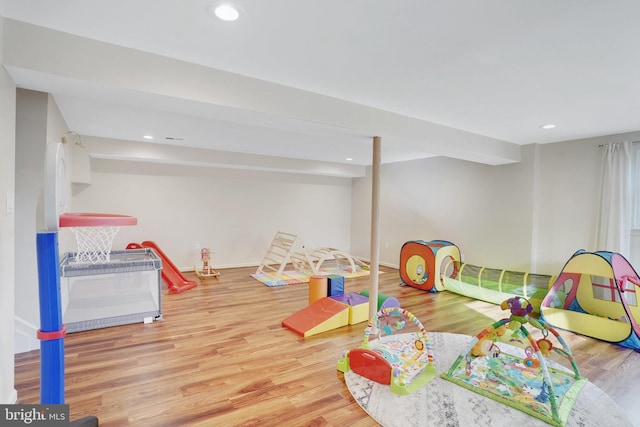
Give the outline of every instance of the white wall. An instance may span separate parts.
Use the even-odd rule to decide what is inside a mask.
[[[594,247],[598,217],[602,151],[597,142],[582,140],[544,145],[540,156],[540,194],[539,217],[540,223],[537,257],[541,270],[551,270],[550,274],[557,274],[565,263],[576,250],[583,249],[591,251],[607,249]]]
[[[380,229],[381,263],[398,267],[400,251],[403,244],[410,240],[448,240],[459,246],[467,262],[478,265],[495,266],[507,265],[514,269],[529,268],[529,250],[531,237],[529,226],[532,214],[532,202],[529,195],[533,186],[531,172],[532,168],[530,150],[523,150],[523,160],[516,164],[500,166],[490,166],[442,157],[381,165],[381,197]],[[354,180],[352,222],[352,246],[355,253],[368,256],[370,232],[371,181],[368,177]]]
[[[16,92],[15,85],[3,67],[0,67],[0,232],[0,404],[14,404],[17,399],[17,394],[14,388],[14,310],[15,292],[14,288],[15,276],[14,264],[15,260],[15,214],[7,210],[5,204],[8,197],[12,201],[15,194],[15,132]],[[2,57],[2,20],[0,15],[0,60]]]
[[[572,254],[579,249],[592,251],[609,249],[594,247],[598,214],[602,153],[601,144],[626,140],[640,140],[640,132],[549,144],[523,146],[521,163],[501,166],[487,166],[446,158],[434,158],[382,165],[381,174],[381,263],[398,266],[401,245],[410,240],[448,240],[458,245],[468,263],[487,267],[554,275],[558,273]],[[365,256],[369,253],[371,187],[370,168],[366,178],[354,179],[351,245],[355,253]],[[636,249],[630,260],[636,266],[640,266],[640,249]]]
[[[99,212],[132,215],[138,218],[138,226],[122,228],[114,240],[114,249],[124,249],[128,242],[155,241],[179,268],[192,268],[200,263],[200,249],[207,246],[213,250],[212,265],[218,268],[259,264],[276,232],[281,231],[297,234],[307,248],[330,246],[350,251],[351,179],[299,174],[174,165],[128,161],[92,159],[91,185],[75,186],[72,201],[73,210],[77,212]],[[100,151],[102,145],[115,142],[107,139],[84,137],[83,142],[89,153]],[[61,230],[61,251],[76,250],[62,243],[62,235],[71,231]],[[149,144],[148,149],[164,150],[159,144]]]
[[[590,251],[611,250],[611,248],[595,247],[595,242],[600,200],[600,187],[603,149],[601,145],[613,142],[640,140],[640,132],[627,133],[544,145],[541,152],[540,185],[541,190],[540,207],[540,224],[539,241],[537,257],[544,269],[557,269],[559,260],[564,259],[564,263],[578,248]],[[629,261],[636,267],[640,266],[640,252],[632,253]]]

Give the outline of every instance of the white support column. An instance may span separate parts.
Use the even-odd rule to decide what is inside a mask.
[[[379,269],[379,207],[380,203],[379,198],[381,154],[381,138],[377,136],[373,138],[372,186],[371,232],[370,257],[371,258],[370,267],[370,277],[369,306],[370,320],[377,312],[378,289]]]

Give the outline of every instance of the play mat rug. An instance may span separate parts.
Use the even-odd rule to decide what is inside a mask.
[[[281,286],[305,283],[309,282],[313,273],[305,271],[287,270],[280,275],[279,280],[274,281],[274,273],[267,273],[263,272],[255,274],[251,274],[251,277],[270,287]],[[322,268],[316,275],[339,275],[348,278],[352,278],[366,276],[370,274],[370,270],[357,267],[355,272],[352,272],[350,267],[341,269],[341,268],[336,267],[334,268]]]
[[[448,379],[464,387],[470,388],[476,392],[532,414],[536,414],[540,419],[553,419],[551,406],[549,402],[549,392],[544,382],[542,369],[538,367],[527,367],[522,361],[527,357],[523,349],[503,343],[494,343],[494,347],[500,349],[500,356],[490,357],[478,357],[466,362],[463,360],[452,368]],[[550,366],[548,368],[556,401],[559,407],[560,418],[564,420],[571,409],[576,397],[585,383],[585,379],[576,380],[572,372]]]
[[[409,427],[472,426],[477,427],[550,426],[543,421],[511,407],[457,385],[438,376],[412,395],[401,396],[391,392],[390,387],[367,379],[349,370],[344,375],[347,386],[356,401],[372,418],[384,427]],[[579,393],[565,426],[629,427],[633,426],[613,400],[595,385],[587,381]],[[428,336],[433,348],[434,360],[438,375],[447,371],[462,351],[466,350],[473,337],[456,334],[429,332]],[[567,368],[549,361],[553,369],[569,372]]]
[[[393,369],[398,369],[402,368],[405,372],[404,377],[406,383],[411,383],[418,374],[420,374],[429,362],[428,353],[420,351],[416,351],[416,339],[419,339],[415,333],[405,333],[385,336],[381,339],[370,342],[370,349],[381,354],[391,365]]]

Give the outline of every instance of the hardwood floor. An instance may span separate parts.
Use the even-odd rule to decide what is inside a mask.
[[[360,345],[366,323],[346,327],[304,339],[280,325],[282,320],[307,305],[308,293],[306,284],[269,288],[251,278],[252,268],[221,270],[220,278],[201,281],[198,287],[180,294],[163,293],[163,320],[149,324],[135,324],[69,334],[65,340],[66,380],[66,397],[72,419],[95,414],[103,427],[138,426],[371,426],[376,424],[353,400],[335,366],[343,351]],[[469,299],[449,292],[429,293],[401,285],[397,270],[382,267],[379,282],[379,292],[398,298],[402,306],[417,316],[428,330],[472,335],[506,314],[497,306]],[[632,420],[640,420],[637,396],[640,389],[640,353],[562,331],[572,349],[583,375],[610,395]],[[21,403],[39,403],[39,350],[15,356],[15,385]],[[346,292],[368,289],[370,278],[346,279]]]

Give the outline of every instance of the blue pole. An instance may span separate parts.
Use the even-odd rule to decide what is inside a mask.
[[[42,404],[64,404],[64,335],[65,331],[62,321],[58,245],[57,232],[44,232],[37,234],[37,256],[39,283],[39,295],[41,328],[38,332],[38,337],[41,341],[41,392],[40,399]]]

